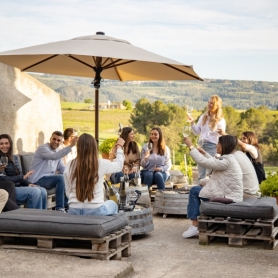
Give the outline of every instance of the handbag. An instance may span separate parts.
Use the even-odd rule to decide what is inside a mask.
[[[266,177],[263,163],[259,161],[262,161],[261,156],[261,154],[259,150],[258,151],[258,158],[256,159],[252,158],[250,154],[248,153],[245,154],[249,157],[249,158],[251,162],[252,163],[256,173],[259,183],[259,184],[264,180],[266,180]]]

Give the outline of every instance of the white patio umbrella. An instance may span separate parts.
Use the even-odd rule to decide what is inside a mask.
[[[95,89],[95,137],[98,142],[99,136],[99,89],[102,78],[114,80],[126,81],[137,80],[143,81],[150,80],[202,80],[194,71],[192,67],[153,53],[133,45],[126,41],[107,36],[102,32],[97,32],[96,35],[85,36],[63,41],[55,42],[23,48],[4,52],[0,52],[0,62],[18,68],[22,71],[74,76],[89,77],[94,78],[93,82]]]

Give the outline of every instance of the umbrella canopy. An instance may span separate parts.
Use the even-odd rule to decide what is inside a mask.
[[[135,46],[126,41],[107,36],[102,32],[97,32],[97,35],[79,37],[74,39],[44,44],[4,52],[0,52],[0,62],[18,68],[22,71],[74,76],[90,77],[94,78],[93,83],[95,87],[95,137],[98,141],[98,123],[99,117],[98,113],[99,99],[99,89],[102,78],[114,80],[126,81],[137,80],[143,81],[150,80],[202,80],[195,72],[192,67],[156,54]]]

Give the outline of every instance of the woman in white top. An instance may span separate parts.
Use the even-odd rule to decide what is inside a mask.
[[[188,121],[190,121],[192,130],[196,135],[200,134],[199,140],[202,149],[212,156],[215,156],[216,152],[216,146],[218,142],[219,135],[217,131],[218,129],[222,129],[225,133],[226,126],[226,122],[223,116],[222,109],[222,101],[220,97],[214,94],[209,100],[207,106],[207,111],[201,115],[196,125],[193,119],[191,116],[188,116]],[[198,164],[198,180],[205,178],[207,169],[203,167]]]
[[[59,150],[60,150],[70,145],[72,141],[72,139],[78,136],[78,135],[75,129],[73,128],[68,128],[64,130],[63,136],[64,140],[62,144],[60,145]],[[77,153],[76,146],[74,146],[71,148],[71,152],[67,154],[67,155],[62,158],[64,165],[67,165],[69,161],[70,161],[75,158],[76,158]]]
[[[99,159],[97,144],[95,139],[91,135],[84,133],[79,138],[77,144],[77,157],[68,163],[64,172],[66,194],[68,198],[69,208],[68,214],[85,215],[109,215],[116,214],[118,210],[117,204],[111,200],[104,201],[103,183],[104,179],[104,175],[121,171],[124,161],[123,147],[124,141],[122,138],[118,138],[117,147],[116,159],[112,162],[106,159]]]

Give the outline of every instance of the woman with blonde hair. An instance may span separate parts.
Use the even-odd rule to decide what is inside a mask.
[[[147,144],[142,147],[141,156],[141,166],[144,168],[141,172],[142,183],[147,184],[150,189],[152,184],[156,184],[158,189],[165,189],[165,181],[169,179],[170,175],[171,164],[170,149],[166,146],[163,134],[159,127],[156,127],[151,130],[149,140]]]
[[[212,95],[208,102],[207,107],[207,111],[201,115],[196,125],[191,116],[188,116],[188,121],[191,122],[191,127],[194,134],[199,135],[199,143],[202,149],[212,156],[215,156],[216,152],[216,148],[218,141],[219,135],[217,131],[218,129],[222,129],[225,133],[226,126],[226,122],[223,115],[222,110],[222,101],[220,97],[216,95]],[[203,167],[198,164],[198,180],[205,178],[207,169]]]
[[[116,214],[118,209],[117,204],[111,200],[104,201],[104,194],[103,189],[104,175],[118,172],[122,169],[124,160],[123,148],[124,142],[123,138],[118,138],[117,147],[116,159],[112,162],[106,159],[99,159],[98,149],[96,141],[94,137],[88,134],[84,133],[79,138],[77,142],[77,157],[67,164],[64,174],[66,193],[69,205],[69,214],[84,215],[109,215]]]

